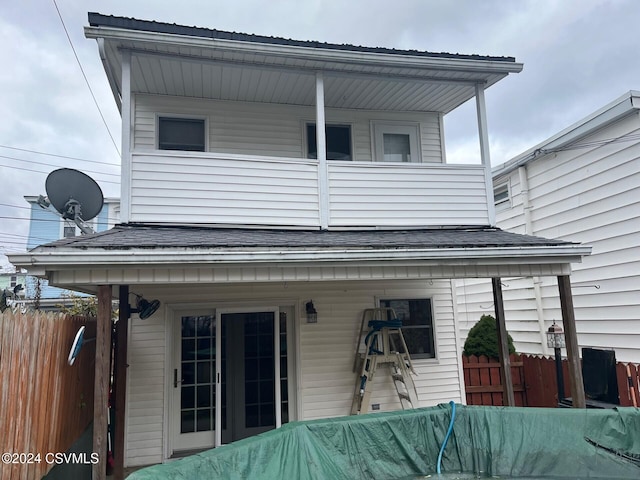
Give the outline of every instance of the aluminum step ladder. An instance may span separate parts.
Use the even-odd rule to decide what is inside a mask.
[[[369,412],[371,395],[373,391],[374,379],[377,368],[382,365],[389,367],[394,386],[403,409],[417,408],[418,404],[417,392],[412,376],[415,372],[401,329],[402,325],[392,308],[373,308],[363,310],[362,318],[354,360],[353,371],[357,373],[352,405],[351,414],[363,414]]]

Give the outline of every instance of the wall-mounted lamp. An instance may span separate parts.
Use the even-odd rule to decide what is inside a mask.
[[[312,299],[305,304],[306,318],[307,323],[317,323],[317,312],[315,308]]]
[[[147,319],[157,311],[160,306],[160,300],[153,300],[150,302],[145,299],[140,295],[133,293],[130,294],[137,296],[136,303],[136,308],[131,308],[131,305],[129,308],[130,313],[138,313],[141,320]]]

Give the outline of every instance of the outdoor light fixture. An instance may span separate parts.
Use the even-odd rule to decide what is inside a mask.
[[[147,319],[157,311],[160,306],[160,300],[153,300],[150,302],[145,299],[140,295],[133,293],[130,294],[137,296],[136,304],[136,308],[129,307],[130,313],[138,313],[141,320]]]
[[[306,319],[307,323],[317,323],[317,312],[315,308],[312,300],[308,301],[305,306],[306,314]]]
[[[561,348],[565,348],[565,339],[563,329],[558,325],[554,321],[547,331],[547,346],[554,349],[558,395],[558,402],[561,403],[565,396],[564,391],[564,385],[562,363]]]
[[[563,330],[561,326],[557,325],[554,321],[547,331],[547,347],[556,349],[565,348],[565,339]]]

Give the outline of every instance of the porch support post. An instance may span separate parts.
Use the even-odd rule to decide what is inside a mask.
[[[110,376],[111,324],[111,286],[101,284],[98,288],[97,297],[97,317],[95,363],[94,396],[93,448],[93,452],[98,454],[99,460],[92,468],[92,480],[105,480],[106,476],[108,413],[108,401]]]
[[[324,89],[324,82],[322,72],[316,72],[316,143],[317,149],[318,171],[319,207],[320,227],[324,230],[328,229],[329,217],[328,168],[326,156],[326,141],[325,118]]]
[[[560,299],[568,362],[570,377],[570,381],[572,404],[573,408],[586,408],[584,385],[580,360],[576,326],[570,279],[568,275],[557,276]]]
[[[500,278],[492,278],[494,305],[499,346],[499,352],[501,368],[501,379],[503,387],[503,405],[508,406],[515,406],[515,402],[514,395],[508,344],[508,334],[507,334],[502,291]]]
[[[113,443],[114,469],[113,473],[115,480],[123,480],[124,476],[125,414],[126,392],[128,328],[128,322],[130,317],[128,295],[129,297],[129,285],[119,286],[119,317],[115,327],[114,370],[113,400],[115,408],[115,413]]]
[[[131,131],[131,72],[131,52],[127,50],[121,51],[122,63],[121,81],[122,85],[121,96],[122,136],[121,141],[122,145],[121,158],[121,193],[120,220],[124,223],[130,222],[131,170],[131,157],[130,153]]]
[[[483,84],[477,83],[475,86],[475,91],[479,139],[481,162],[484,167],[485,179],[485,183],[489,224],[495,226],[496,222],[495,213],[495,205],[493,195],[493,182],[491,168],[491,164],[487,121],[484,88]]]

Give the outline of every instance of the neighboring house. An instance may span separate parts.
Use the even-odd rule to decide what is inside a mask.
[[[61,218],[52,207],[46,209],[38,205],[38,196],[24,196],[25,200],[29,203],[31,208],[27,249],[30,250],[40,245],[65,238],[71,238],[81,235],[80,229],[74,222]],[[33,276],[27,276],[25,288],[25,301],[29,304],[33,304],[36,299],[40,310],[55,310],[74,296],[86,295],[76,291],[49,286],[47,279],[39,279]],[[105,231],[118,223],[119,213],[119,199],[105,198],[103,206],[100,212],[97,216],[86,223],[97,232]]]
[[[135,314],[128,325],[126,389],[121,389],[125,414],[123,442],[116,442],[129,466],[150,464],[263,432],[290,421],[349,415],[357,381],[352,367],[363,309],[390,304],[401,313],[414,364],[420,406],[465,399],[456,306],[455,279],[557,274],[567,284],[570,265],[590,250],[577,244],[513,234],[495,229],[484,90],[522,67],[514,58],[410,51],[291,40],[91,14],[84,34],[96,42],[123,121],[121,225],[102,233],[58,241],[10,259],[59,287],[99,292],[99,297],[120,295],[121,305],[136,305],[136,295],[161,301],[162,308],[143,321]],[[472,165],[447,164],[444,147],[443,116],[475,96],[481,157]],[[392,382],[379,372],[372,401],[382,412],[401,408]],[[318,322],[307,322],[307,304],[313,303]]]
[[[578,342],[580,346],[615,350],[617,361],[640,363],[640,92],[631,91],[568,128],[493,170],[493,177],[498,226],[508,231],[578,242],[592,246],[592,254],[573,266],[572,278]],[[560,304],[548,294],[557,289],[554,277],[536,276],[524,278],[505,278],[503,291],[507,326],[519,352],[538,354],[554,353],[546,348],[545,332],[554,320],[560,323]],[[492,304],[490,285],[486,282],[463,280],[457,293],[461,315],[461,330],[464,334]]]
[[[25,290],[24,290],[27,279],[27,274],[16,272],[11,273],[0,273],[0,295],[6,290],[8,290],[7,294],[4,295],[6,304],[7,306],[12,307],[16,304],[22,304],[25,296]],[[16,290],[17,286],[22,286]]]

